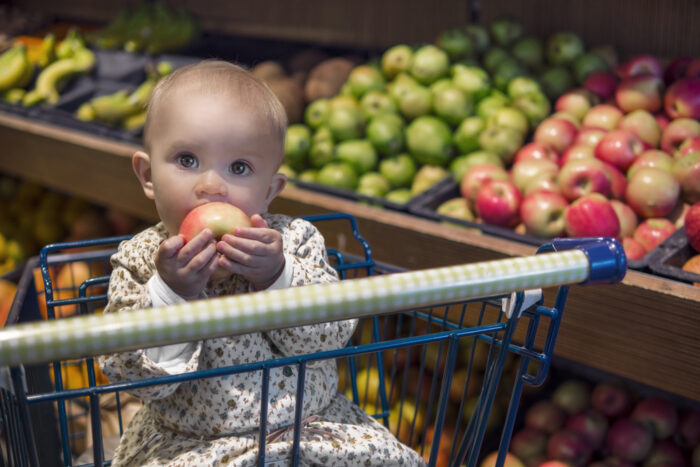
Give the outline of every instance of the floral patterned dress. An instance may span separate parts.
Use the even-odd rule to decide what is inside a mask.
[[[257,465],[261,394],[261,371],[134,389],[128,391],[145,401],[123,434],[112,465],[163,465],[180,466]],[[389,431],[337,391],[338,378],[335,360],[325,360],[307,364],[303,403],[303,423],[299,454],[300,465],[337,466],[370,465],[424,465],[417,453],[399,442]],[[355,319],[205,340],[188,344],[184,353],[184,371],[201,370],[340,348],[348,341],[356,325]],[[155,271],[154,258],[159,245],[169,236],[161,223],[123,242],[111,260],[113,268],[109,286],[109,300],[105,312],[151,307],[152,303],[146,284]],[[291,286],[330,282],[338,279],[327,259],[323,237],[310,222],[281,215],[265,214],[268,225],[282,234],[287,267],[291,269]],[[291,461],[293,430],[284,430],[294,422],[297,385],[297,366],[271,369],[267,419],[266,465],[289,465]],[[101,369],[112,382],[127,381],[173,374],[172,368],[152,359],[147,349],[102,356],[98,359]],[[236,275],[210,281],[205,290],[207,297],[249,292],[249,281]]]

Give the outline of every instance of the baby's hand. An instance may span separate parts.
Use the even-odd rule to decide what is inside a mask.
[[[246,277],[251,283],[254,290],[261,290],[270,286],[278,277],[284,268],[285,262],[283,252],[283,243],[281,234],[268,226],[264,219],[260,215],[256,214],[251,217],[252,227],[244,227],[236,228],[235,235],[225,234],[221,241],[217,243],[217,250],[221,255],[218,261],[218,265],[229,271]]]
[[[170,237],[161,244],[156,255],[155,264],[161,278],[173,291],[184,298],[189,299],[198,297],[213,273],[217,268],[217,254],[212,230],[206,229],[187,242],[181,235]]]

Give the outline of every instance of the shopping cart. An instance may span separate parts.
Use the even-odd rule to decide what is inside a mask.
[[[329,250],[329,257],[343,280],[339,282],[219,298],[156,309],[101,315],[109,274],[109,258],[123,237],[51,245],[44,248],[39,259],[30,260],[21,279],[9,321],[17,324],[0,331],[0,363],[10,370],[3,373],[0,406],[2,448],[0,465],[74,465],[89,456],[86,465],[107,465],[103,440],[108,439],[104,399],[110,397],[118,427],[111,435],[117,439],[126,424],[124,411],[125,389],[254,371],[261,371],[260,466],[265,462],[265,438],[270,369],[288,365],[298,368],[298,388],[303,388],[306,366],[321,359],[338,359],[341,390],[425,458],[429,465],[475,466],[488,451],[498,451],[498,466],[503,464],[524,385],[540,385],[547,373],[570,284],[609,284],[621,281],[627,269],[623,249],[612,239],[562,239],[543,246],[535,256],[408,272],[374,262],[367,242],[359,235],[354,218],[343,213],[306,218],[318,226],[343,222],[359,246],[355,255]],[[306,355],[125,383],[108,383],[93,363],[93,355],[145,347],[353,317],[360,319],[355,335],[345,348]],[[297,403],[291,465],[297,465],[302,404]],[[551,306],[546,306],[540,288],[544,288]]]

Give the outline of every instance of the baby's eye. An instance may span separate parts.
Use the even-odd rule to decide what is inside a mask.
[[[183,167],[188,168],[192,168],[197,166],[197,161],[196,157],[191,154],[181,154],[177,156],[177,160],[179,164]]]
[[[249,164],[245,162],[241,161],[237,161],[231,164],[231,172],[236,175],[246,175],[252,170]]]

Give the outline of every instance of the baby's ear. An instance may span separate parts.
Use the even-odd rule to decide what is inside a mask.
[[[149,199],[154,199],[154,193],[151,174],[151,169],[150,156],[142,151],[136,151],[132,157],[132,167],[136,175],[142,186],[145,196]]]
[[[287,180],[287,176],[281,173],[277,173],[273,175],[266,197],[265,204],[266,211],[272,201],[284,188],[286,184]]]

